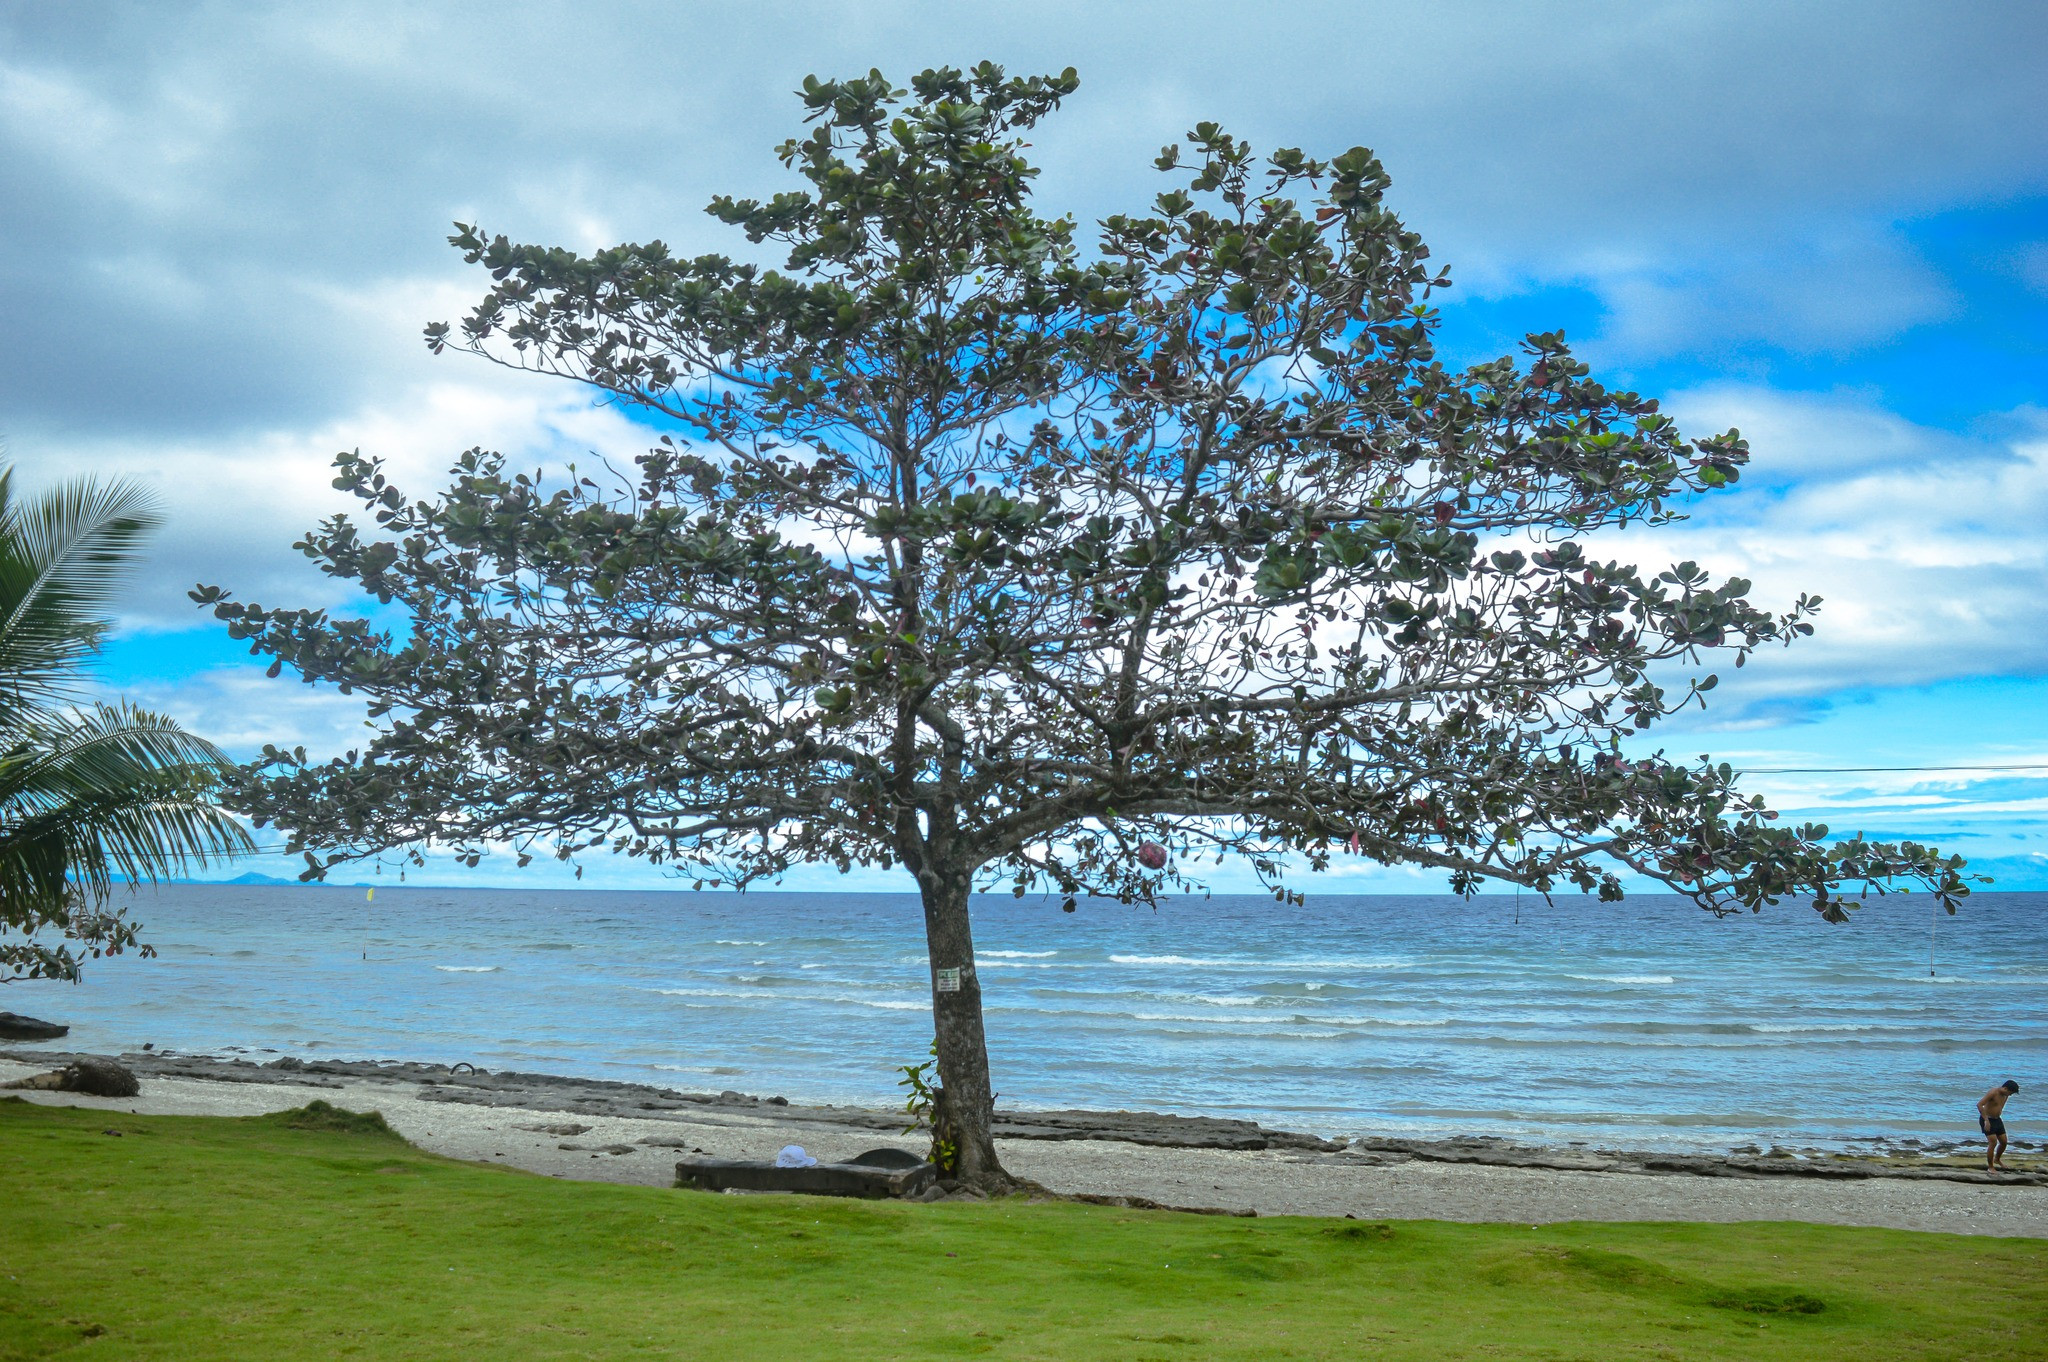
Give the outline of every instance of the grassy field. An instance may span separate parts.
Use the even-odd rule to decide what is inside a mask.
[[[0,1358],[241,1359],[873,1358],[1342,1359],[1907,1358],[2048,1358],[2048,1243],[1779,1224],[1494,1226],[1211,1217],[1018,1202],[924,1206],[785,1197],[734,1197],[561,1181],[440,1159],[373,1130],[295,1128],[285,1116],[242,1119],[145,1117],[0,1102]]]

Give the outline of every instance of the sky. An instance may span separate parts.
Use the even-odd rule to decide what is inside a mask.
[[[750,249],[701,211],[713,194],[764,195],[790,186],[770,149],[799,128],[801,79],[993,60],[1019,72],[1078,68],[1082,88],[1035,138],[1041,207],[1089,221],[1150,202],[1157,149],[1209,118],[1263,147],[1374,148],[1395,178],[1390,200],[1453,272],[1440,341],[1459,363],[1508,353],[1525,332],[1563,329],[1601,380],[1657,396],[1694,433],[1739,427],[1756,453],[1740,492],[1703,501],[1686,525],[1626,539],[1618,551],[1657,568],[1685,559],[1754,579],[1761,602],[1824,597],[1817,637],[1723,677],[1713,708],[1664,724],[1643,747],[1731,761],[1788,814],[1961,851],[2007,889],[2048,887],[2048,8],[2035,3],[1372,3],[698,4],[229,4],[0,1],[0,442],[29,488],[81,472],[132,477],[154,489],[168,517],[103,659],[101,681],[248,756],[267,741],[339,751],[363,732],[352,701],[264,675],[184,593],[201,580],[265,603],[350,606],[290,545],[343,502],[329,484],[334,453],[360,448],[424,493],[462,450],[482,444],[529,462],[639,452],[646,430],[572,386],[425,350],[421,327],[459,316],[487,285],[444,243],[454,221],[580,250],[658,237],[687,252]],[[1311,893],[1438,890],[1437,876],[1353,867],[1304,883]],[[546,884],[551,871],[432,867],[437,882]],[[593,861],[584,884],[662,885],[638,863]],[[807,871],[787,888],[909,887]],[[1902,766],[2001,769],[1807,772],[1806,768]]]

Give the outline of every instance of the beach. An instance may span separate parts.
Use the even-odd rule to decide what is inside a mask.
[[[995,1086],[1006,1106],[1223,1115],[1331,1137],[1498,1138],[1525,1144],[1712,1154],[1777,1145],[1845,1151],[1974,1140],[1976,1097],[2008,1076],[2030,1084],[2048,1044],[2048,895],[1973,897],[1958,918],[1940,917],[1936,974],[1929,975],[1926,901],[1876,901],[1836,928],[1796,902],[1722,922],[1676,900],[1377,898],[1314,897],[1298,908],[1245,898],[1167,899],[1157,910],[1090,903],[1068,916],[1053,903],[997,897],[976,901],[976,954]],[[112,1055],[146,1048],[228,1056],[416,1060],[871,1107],[890,1105],[903,1065],[925,1057],[932,1035],[929,967],[914,895],[378,889],[188,885],[126,899],[159,956],[93,961],[80,987],[38,982],[8,989],[7,1008],[71,1025],[65,1048]]]
[[[1958,1169],[1902,1169],[1895,1160],[1678,1158],[1508,1146],[1484,1141],[1329,1141],[1233,1121],[1193,1121],[1168,1115],[1018,1112],[1008,1118],[1038,1135],[997,1141],[1006,1168],[1059,1194],[1129,1199],[1168,1207],[1258,1214],[1544,1224],[1568,1221],[1795,1221],[1993,1236],[2048,1237],[2048,1173],[2024,1173],[1997,1183]],[[679,1152],[766,1160],[785,1144],[799,1144],[824,1161],[840,1161],[882,1144],[922,1152],[894,1112],[873,1108],[784,1104],[737,1092],[695,1093],[531,1075],[476,1075],[428,1065],[307,1064],[278,1068],[205,1057],[129,1055],[143,1085],[135,1098],[113,1099],[37,1091],[15,1094],[30,1101],[106,1110],[113,1130],[121,1113],[242,1117],[297,1107],[317,1098],[350,1110],[378,1110],[401,1135],[428,1152],[562,1179],[671,1186]],[[0,1083],[49,1066],[41,1056],[17,1050],[0,1059]],[[1797,1172],[1760,1172],[1746,1164],[1810,1163]],[[2029,1168],[2042,1160],[2021,1154],[2014,1165]]]
[[[1324,899],[1307,911],[1315,939],[1280,930],[1269,906],[1228,900],[1079,917],[995,900],[978,909],[977,965],[987,1000],[1004,1166],[1055,1193],[1239,1213],[1494,1222],[1791,1220],[1989,1235],[2048,1237],[2048,1149],[2017,1106],[2013,1164],[2042,1171],[1994,1185],[1957,1166],[1982,1155],[1968,1103],[2009,1071],[2025,1081],[2048,1044],[2040,1009],[2048,897],[1979,899],[1940,929],[1941,973],[1927,974],[1924,909],[1882,904],[1838,930],[1795,908],[1724,924],[1668,903],[1632,903],[1629,923],[1593,904]],[[120,1056],[143,1080],[142,1096],[122,1102],[29,1092],[28,1100],[167,1114],[242,1116],[325,1101],[378,1112],[422,1150],[562,1178],[668,1187],[681,1154],[766,1160],[787,1143],[834,1162],[883,1144],[921,1150],[891,1099],[895,1070],[929,1043],[929,999],[914,903],[899,896],[387,892],[183,886],[136,899],[161,958],[97,962],[81,988],[24,988],[11,1005],[71,1024],[68,1039],[0,1052],[0,1082],[52,1067],[65,1051]]]

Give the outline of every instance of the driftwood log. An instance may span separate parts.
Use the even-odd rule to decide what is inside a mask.
[[[929,1163],[913,1159],[910,1167],[884,1167],[861,1163],[820,1163],[805,1167],[778,1167],[771,1161],[737,1160],[701,1156],[683,1159],[676,1164],[676,1187],[712,1191],[789,1192],[874,1199],[907,1198],[923,1192],[934,1183],[938,1171]]]

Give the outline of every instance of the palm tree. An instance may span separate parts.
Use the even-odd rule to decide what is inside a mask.
[[[11,492],[11,470],[0,467],[0,983],[29,978],[77,979],[80,958],[151,949],[138,941],[136,925],[106,905],[115,881],[147,882],[254,849],[245,831],[214,804],[213,794],[235,768],[217,748],[165,718],[127,704],[92,701],[85,695],[86,670],[110,624],[104,613],[145,538],[160,523],[143,491],[131,483],[78,480],[17,503]]]

